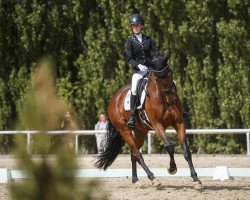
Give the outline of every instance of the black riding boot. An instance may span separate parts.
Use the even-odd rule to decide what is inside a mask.
[[[131,127],[135,127],[136,125],[136,99],[137,101],[136,95],[131,94],[130,101],[130,110],[131,114],[128,120],[127,125],[127,126]]]

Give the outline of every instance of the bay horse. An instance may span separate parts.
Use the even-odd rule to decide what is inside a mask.
[[[149,70],[149,72],[147,87],[147,93],[144,105],[144,109],[152,127],[150,127],[141,121],[137,111],[137,125],[133,128],[129,128],[126,124],[126,119],[128,119],[130,112],[124,110],[124,103],[125,97],[130,87],[130,85],[125,86],[118,91],[111,99],[108,106],[108,111],[109,123],[107,129],[107,141],[105,150],[101,154],[97,156],[97,160],[95,164],[97,168],[106,170],[114,161],[120,152],[125,140],[131,150],[132,174],[132,183],[140,185],[137,175],[137,169],[136,162],[138,162],[147,174],[148,178],[152,181],[152,185],[157,186],[161,185],[160,181],[156,179],[153,173],[149,169],[145,163],[142,155],[139,150],[143,144],[148,132],[153,129],[156,133],[163,141],[170,158],[170,166],[168,170],[169,174],[174,174],[177,172],[177,168],[174,157],[175,149],[171,142],[165,134],[166,127],[173,126],[177,133],[179,142],[183,149],[183,153],[184,157],[188,163],[194,183],[195,189],[202,189],[202,184],[198,177],[193,165],[191,154],[186,139],[186,130],[182,113],[182,104],[176,90],[175,84],[173,80],[172,70],[168,67],[168,60],[169,56],[164,57],[161,57],[151,62],[151,66],[153,69]]]

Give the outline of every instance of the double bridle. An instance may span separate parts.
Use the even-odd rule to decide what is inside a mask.
[[[156,81],[151,79],[151,75],[153,72],[156,73],[160,73],[164,71],[164,70],[168,70],[167,71],[165,75],[166,76],[171,72],[173,71],[167,66],[163,69],[161,70],[153,70],[153,69],[148,72],[150,74],[146,74],[148,75],[148,80],[155,84],[161,92],[161,93],[166,104],[168,106],[175,104],[177,99],[176,96],[176,87],[174,81],[172,81],[172,83],[171,87],[167,88],[161,88],[159,83],[158,83],[156,79]],[[169,101],[167,97],[169,96],[173,96],[174,101]]]

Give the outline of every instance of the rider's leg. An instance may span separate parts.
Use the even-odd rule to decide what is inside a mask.
[[[137,102],[136,89],[138,81],[143,77],[141,74],[136,74],[138,73],[134,74],[133,74],[132,78],[131,91],[130,108],[131,115],[130,116],[128,120],[127,125],[130,127],[132,127],[136,126],[136,104]]]
[[[186,111],[183,112],[183,117],[184,119],[188,117],[189,115],[190,117],[190,112]],[[174,84],[176,92],[177,92],[176,81],[174,79],[173,83],[174,81]]]
[[[129,127],[133,127],[136,126],[136,103],[137,99],[136,95],[131,94],[130,103],[130,116],[128,120],[127,124]]]

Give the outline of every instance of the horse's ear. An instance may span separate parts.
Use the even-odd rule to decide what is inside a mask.
[[[169,57],[168,55],[164,57],[162,63],[163,61],[163,65],[166,66],[168,63]]]
[[[169,52],[165,57],[164,55],[163,62],[163,63],[165,67],[168,63],[169,57],[170,59],[171,51],[169,51]]]

